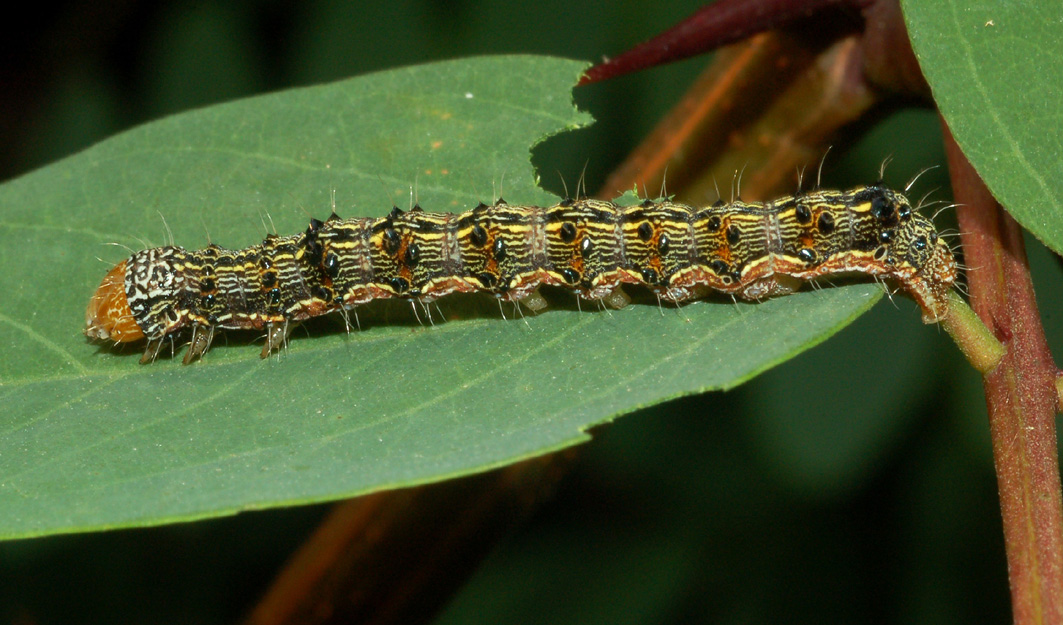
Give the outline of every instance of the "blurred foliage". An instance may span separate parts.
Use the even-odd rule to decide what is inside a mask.
[[[600,431],[554,501],[495,553],[442,617],[445,623],[508,622],[652,623],[705,622],[1004,622],[1009,614],[1005,564],[985,413],[979,382],[943,333],[919,323],[914,305],[904,299],[880,305],[833,339],[734,391],[682,399],[629,416]],[[26,171],[136,123],[199,105],[293,85],[336,79],[386,67],[480,53],[533,52],[588,59],[619,51],[676,22],[696,8],[691,2],[455,2],[344,2],[140,3],[129,0],[108,5],[80,3],[32,8],[31,22],[6,21],[4,106],[0,108],[3,177]],[[313,506],[184,525],[0,543],[0,620],[30,623],[222,623],[237,620],[325,509]],[[576,98],[600,120],[596,127],[544,145],[536,160],[548,185],[555,170],[572,179],[586,164],[590,189],[646,133],[707,61],[697,59],[579,91]],[[894,155],[887,179],[901,183],[921,167],[942,163],[935,116],[924,110],[888,115],[854,146],[836,146],[825,169],[825,185],[873,181],[883,157]],[[1060,289],[1040,290],[1051,345],[1063,345]],[[1031,241],[1036,283],[1059,284],[1060,266]],[[942,169],[921,179],[919,189],[947,188]]]

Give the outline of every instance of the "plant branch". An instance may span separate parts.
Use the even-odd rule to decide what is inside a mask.
[[[765,33],[720,51],[710,65],[683,98],[604,184],[600,196],[611,197],[634,186],[651,192],[661,187],[667,173],[667,190],[679,190],[677,198],[696,202],[713,196],[717,190],[727,200],[728,186],[742,171],[740,195],[748,199],[766,199],[783,191],[793,191],[797,172],[815,167],[841,128],[848,127],[878,103],[878,94],[863,81],[861,48],[855,36],[838,37],[838,29],[824,28],[815,38],[785,31]]]
[[[616,57],[593,67],[585,75],[579,84],[596,82],[691,57],[742,40],[755,34],[787,25],[796,20],[814,15],[832,6],[863,8],[874,0],[806,0],[798,2],[791,0],[720,0],[705,6],[672,28]]]
[[[502,536],[527,516],[547,497],[576,455],[572,449],[524,461],[500,469],[447,482],[378,493],[340,503],[295,554],[245,621],[245,625],[306,625],[340,623],[385,625],[429,622]]]
[[[955,198],[962,208],[957,211],[968,272],[972,308],[1008,349],[999,364],[983,376],[1003,520],[1014,621],[1017,625],[1063,623],[1063,513],[1055,425],[1058,397],[1055,367],[1044,336],[1030,278],[1020,226],[997,204],[946,128],[944,133]]]

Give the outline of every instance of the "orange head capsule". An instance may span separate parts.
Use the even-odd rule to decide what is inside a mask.
[[[106,275],[90,301],[86,314],[86,322],[84,333],[91,338],[101,340],[109,340],[117,342],[130,342],[144,338],[144,333],[136,322],[127,300],[125,289],[125,276],[128,262],[124,261],[116,266]]]

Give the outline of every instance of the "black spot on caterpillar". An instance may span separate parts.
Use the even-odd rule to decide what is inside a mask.
[[[622,284],[643,284],[665,300],[680,302],[718,291],[753,301],[794,292],[805,281],[826,276],[857,274],[895,283],[909,293],[922,308],[925,323],[937,322],[948,312],[947,294],[957,277],[955,258],[929,219],[915,212],[904,195],[878,184],[845,191],[816,191],[767,202],[721,202],[702,208],[666,201],[648,201],[630,207],[593,199],[565,199],[550,207],[511,205],[502,200],[457,214],[394,209],[387,217],[313,220],[303,233],[285,237],[269,236],[260,244],[237,251],[212,245],[195,252],[171,245],[137,252],[111,270],[91,298],[86,315],[86,336],[120,343],[148,339],[141,363],[153,362],[165,341],[188,328],[192,332],[185,364],[205,354],[217,329],[255,329],[267,332],[262,358],[278,348],[298,322],[388,297],[426,303],[452,293],[487,292],[539,311],[546,303],[537,291],[539,285],[556,285],[617,308],[627,303]]]

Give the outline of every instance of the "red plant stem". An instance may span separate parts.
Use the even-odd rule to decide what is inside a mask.
[[[966,261],[972,308],[1008,350],[999,365],[984,375],[983,381],[988,409],[1003,523],[1014,620],[1015,624],[1063,624],[1063,510],[1054,420],[1058,402],[1055,384],[1056,369],[1043,333],[1026,259],[1021,228],[995,201],[946,128],[944,135],[955,198],[962,208],[957,211]]]
[[[858,9],[870,4],[872,0],[718,0],[702,8],[672,28],[616,57],[591,68],[580,81],[580,85],[600,81],[697,55],[746,38],[754,34],[785,25],[797,19],[813,15],[832,5],[852,7]]]

